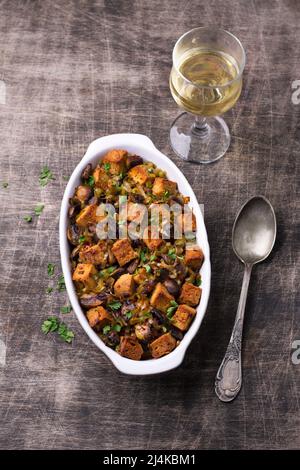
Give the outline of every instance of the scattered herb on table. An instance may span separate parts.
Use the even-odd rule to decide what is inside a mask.
[[[46,166],[42,168],[39,178],[39,182],[42,187],[45,187],[49,182],[49,181],[54,179],[53,175],[50,169]]]
[[[28,215],[27,215],[25,216],[24,216],[23,220],[28,223],[32,222],[32,216]]]
[[[63,275],[60,275],[57,282],[57,287],[58,291],[62,291],[66,290],[66,287],[64,277]]]
[[[40,204],[41,205],[37,205],[34,210],[36,216],[40,216],[42,214],[44,207],[44,205]]]
[[[57,317],[53,316],[51,317],[50,317],[42,323],[42,328],[41,326],[42,331],[45,335],[49,333],[50,332],[57,332],[60,337],[67,343],[71,343],[75,335],[74,334],[67,326],[64,322],[60,322],[60,321]]]
[[[41,326],[42,331],[44,334],[48,334],[49,332],[53,332],[57,330],[59,326],[59,320],[58,318],[53,316],[54,317],[50,317],[42,323],[42,328]]]
[[[47,268],[48,277],[49,275],[50,277],[54,275],[55,267],[56,266],[52,263],[48,263]]]
[[[53,288],[51,287],[47,287],[46,290],[46,294],[49,294],[53,292]]]
[[[61,322],[59,325],[58,329],[58,333],[62,340],[63,339],[65,342],[70,343],[71,343],[75,335],[74,334],[67,326],[65,323]]]
[[[8,182],[3,182],[2,185],[2,186],[5,190],[9,185]]]
[[[71,312],[72,308],[71,306],[63,306],[60,308],[60,312],[63,314],[66,314]]]
[[[65,181],[69,181],[69,178],[71,177],[67,176],[63,176],[63,180]]]

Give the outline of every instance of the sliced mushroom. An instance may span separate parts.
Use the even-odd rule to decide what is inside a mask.
[[[133,168],[135,166],[139,165],[143,163],[143,159],[140,156],[136,155],[128,155],[126,159],[126,164],[128,169]]]
[[[139,259],[136,259],[131,262],[130,263],[127,268],[128,273],[133,274],[134,272],[137,268],[139,263]]]
[[[80,298],[80,303],[83,307],[87,308],[91,308],[99,306],[103,304],[107,299],[109,295],[107,292],[102,292],[98,294],[83,294]]]
[[[67,237],[70,243],[74,245],[78,245],[79,241],[80,233],[81,233],[79,227],[76,225],[78,224],[71,224],[68,228],[67,233]]]
[[[163,282],[163,283],[167,289],[170,294],[176,297],[179,295],[180,289],[180,288],[177,282],[169,277]]]
[[[70,219],[74,219],[78,214],[80,211],[80,205],[76,205],[76,206],[71,205],[68,210],[68,216]]]
[[[83,181],[87,181],[92,174],[93,168],[91,163],[89,163],[84,169],[82,172],[81,177],[81,178]]]
[[[93,193],[92,188],[89,186],[85,185],[81,185],[76,188],[75,197],[75,199],[77,199],[82,203],[86,203],[91,197]]]

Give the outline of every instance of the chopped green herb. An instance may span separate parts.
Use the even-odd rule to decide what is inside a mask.
[[[114,302],[109,303],[108,302],[107,307],[114,311],[117,311],[122,305],[122,303],[118,301],[114,301]]]
[[[71,177],[67,176],[63,176],[63,180],[68,181],[69,181],[69,178]]]
[[[71,312],[72,308],[71,306],[64,306],[60,308],[60,312],[63,314],[66,314]]]
[[[44,207],[44,205],[40,204],[42,205],[37,205],[34,210],[36,216],[40,216],[42,214]]]
[[[132,318],[133,314],[133,312],[129,311],[125,313],[125,316],[126,320],[130,320]]]
[[[23,220],[28,223],[32,222],[32,216],[27,215],[25,216],[24,216]]]
[[[139,317],[139,321],[142,322],[151,317],[151,315],[152,317],[151,312],[146,312],[144,313]]]
[[[53,292],[53,288],[52,287],[48,287],[47,289],[46,287],[46,293],[49,294]]]
[[[63,339],[65,342],[70,343],[71,343],[75,335],[74,334],[67,326],[65,323],[61,322],[59,325],[58,329],[58,333],[62,340]]]
[[[151,173],[149,174],[153,173],[154,169],[151,167],[148,168],[148,173]]]
[[[47,270],[48,276],[50,276],[50,277],[54,275],[55,267],[55,265],[51,263],[48,263]]]
[[[48,334],[49,332],[53,332],[59,329],[59,320],[58,318],[53,316],[54,317],[50,317],[42,323],[42,328],[41,326],[42,331],[44,334]]]
[[[60,275],[58,279],[57,286],[58,291],[62,291],[66,290],[66,287],[64,277],[63,275]]]
[[[93,187],[95,183],[95,180],[94,176],[90,175],[92,176],[89,176],[88,181],[88,185],[91,187]]]
[[[144,266],[145,268],[147,273],[150,273],[151,272],[151,268],[150,265],[146,265]]]
[[[5,190],[9,185],[8,182],[3,182],[2,185],[2,186]]]
[[[39,182],[42,187],[46,186],[49,182],[49,181],[54,179],[53,175],[49,168],[46,166],[42,168],[39,178]]]
[[[174,248],[173,248],[168,251],[168,255],[171,259],[175,260],[176,258],[176,253]]]
[[[110,332],[111,328],[111,327],[110,325],[106,325],[103,329],[103,334],[106,335]]]
[[[110,163],[105,162],[103,166],[105,171],[108,172],[109,171],[111,166]]]
[[[147,257],[146,259],[146,254],[144,250],[141,250],[140,254],[140,258],[143,264],[144,262],[145,264]]]
[[[118,266],[112,266],[106,269],[106,271],[110,274],[114,272],[117,267]]]
[[[151,254],[150,261],[150,262],[154,261],[156,259],[156,255],[154,253],[152,256]]]
[[[164,198],[168,198],[170,194],[169,191],[165,191],[164,196]]]
[[[86,241],[86,237],[82,235],[82,236],[79,237],[79,242],[80,244]]]
[[[120,324],[115,324],[112,328],[113,331],[120,332],[122,328],[122,325]]]
[[[196,286],[201,286],[202,282],[202,279],[201,278],[197,278],[194,283]]]
[[[171,319],[176,310],[178,306],[177,302],[174,300],[173,299],[170,303],[170,307],[167,310],[167,316],[170,320]]]

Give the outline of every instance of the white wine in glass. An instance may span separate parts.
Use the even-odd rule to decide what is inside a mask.
[[[197,28],[182,36],[176,43],[173,53],[173,65],[170,76],[170,87],[172,95],[177,104],[187,112],[180,115],[173,124],[170,133],[171,144],[175,152],[182,158],[199,163],[210,163],[220,158],[225,154],[230,142],[230,136],[228,128],[224,120],[218,117],[234,106],[240,95],[242,87],[242,73],[245,62],[245,54],[240,42],[232,35],[226,31],[203,28]]]

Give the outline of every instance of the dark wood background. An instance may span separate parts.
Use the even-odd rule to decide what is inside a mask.
[[[300,106],[291,103],[291,82],[300,78],[300,5],[298,1],[151,0],[147,1],[11,1],[0,2],[0,77],[6,83],[6,104],[0,104],[1,143],[0,147],[1,181],[10,183],[6,189],[0,186],[0,338],[6,345],[6,363],[0,366],[0,447],[12,449],[97,449],[194,449],[300,448],[300,367],[291,363],[291,343],[300,337],[299,312],[299,131]],[[115,132],[138,132],[148,135],[159,149],[171,157],[188,178],[200,202],[205,205],[205,217],[212,254],[212,292],[206,318],[181,367],[167,375],[144,378],[122,376],[88,339],[72,313],[63,317],[77,334],[72,346],[41,334],[41,323],[50,314],[59,314],[59,307],[68,301],[65,293],[44,294],[47,286],[55,284],[47,278],[47,262],[55,262],[59,273],[58,223],[60,203],[66,183],[62,176],[70,174],[94,138]],[[198,166],[180,161],[171,151],[168,141],[169,126],[179,111],[171,97],[168,86],[172,47],[182,33],[195,26],[217,24],[235,33],[244,44],[247,54],[244,87],[239,103],[226,115],[232,134],[232,144],[226,156],[213,166]],[[255,194],[266,195],[274,205],[278,220],[278,238],[272,258],[254,270],[248,299],[243,350],[244,386],[237,400],[229,405],[219,402],[213,391],[214,378],[228,342],[239,297],[243,269],[231,250],[231,229],[236,212],[245,200]],[[41,168],[46,163],[57,177],[45,188],[39,187],[38,178]],[[37,203],[45,204],[44,213],[30,224],[23,221],[24,216],[31,213]]]

